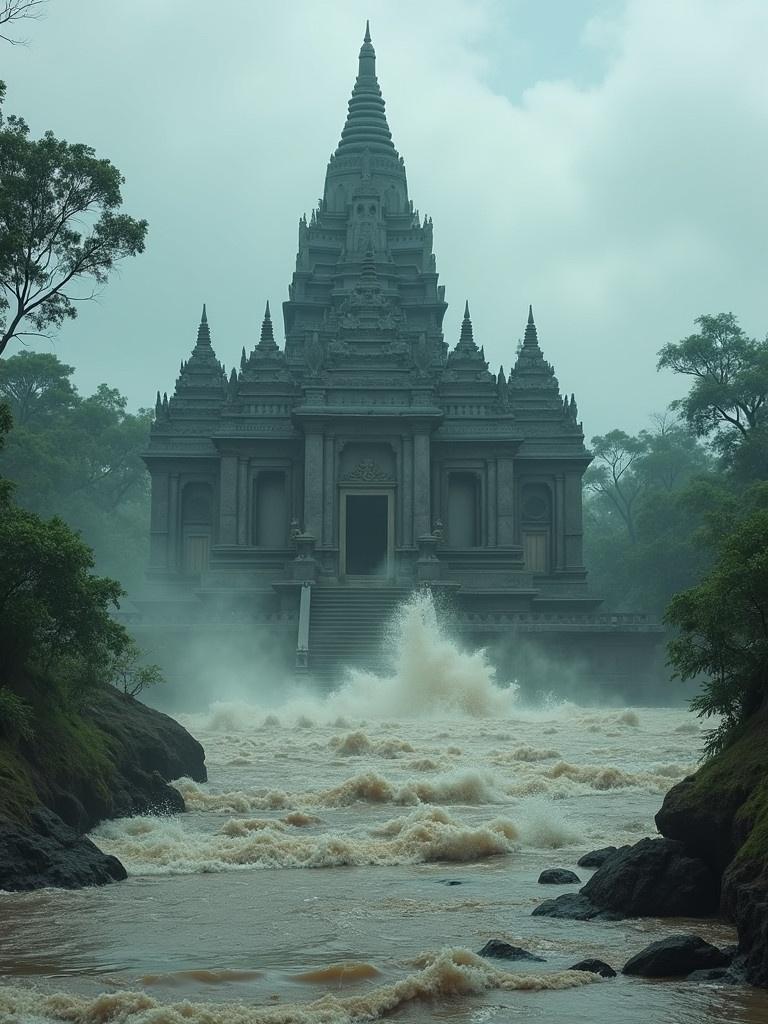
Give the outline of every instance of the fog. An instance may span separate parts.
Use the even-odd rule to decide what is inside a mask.
[[[433,217],[438,267],[449,303],[445,339],[455,345],[464,298],[471,302],[476,337],[493,365],[509,368],[532,301],[545,356],[554,364],[563,389],[576,393],[587,436],[619,426],[634,432],[679,393],[679,382],[655,372],[655,354],[663,343],[689,334],[697,314],[732,309],[750,335],[760,335],[768,206],[761,200],[768,169],[768,86],[764,72],[768,9],[760,0],[597,0],[550,4],[457,0],[418,3],[338,0],[332,4],[228,1],[213,8],[196,0],[78,0],[78,4],[50,3],[42,19],[23,26],[30,45],[3,48],[2,76],[9,84],[6,110],[24,115],[35,134],[47,129],[111,158],[126,176],[125,209],[151,223],[147,252],[115,275],[97,303],[91,303],[47,345],[74,366],[83,392],[106,380],[127,395],[132,406],[151,405],[156,389],[172,389],[180,359],[191,350],[201,303],[207,300],[215,350],[229,368],[255,341],[265,298],[280,308],[294,266],[297,218],[313,208],[345,115],[366,15],[371,18],[379,74],[395,143],[405,159],[414,205]]]

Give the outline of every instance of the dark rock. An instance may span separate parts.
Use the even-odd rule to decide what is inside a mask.
[[[734,974],[729,967],[721,967],[694,971],[686,977],[688,981],[697,982],[717,982],[725,984],[736,984],[740,981]]]
[[[488,941],[484,947],[479,951],[477,955],[487,958],[494,958],[518,961],[547,962],[542,958],[523,949],[509,944],[503,941],[494,939]]]
[[[599,920],[616,921],[624,919],[626,915],[614,910],[599,907],[591,902],[589,898],[581,894],[583,890],[579,893],[567,893],[556,898],[544,901],[532,911],[532,916],[543,916],[555,918],[581,920]]]
[[[719,896],[719,886],[716,877],[702,860],[688,856],[682,843],[666,839],[645,839],[631,846],[624,846],[607,859],[579,892],[599,907],[615,910],[627,916],[686,917],[708,916],[716,913]]]
[[[581,880],[575,873],[567,869],[557,868],[552,868],[543,870],[538,879],[539,884],[549,884],[560,885],[579,884]]]
[[[612,978],[617,976],[615,970],[602,960],[592,958],[583,960],[571,966],[569,970],[583,971],[597,974],[605,978]]]
[[[458,886],[463,884],[462,881],[454,879],[440,879],[438,884],[443,884],[447,886]]]
[[[47,808],[39,807],[31,810],[26,825],[0,820],[0,889],[11,891],[31,890],[45,887],[78,888],[104,884],[125,879],[126,872],[123,866],[115,857],[104,854],[87,838],[78,834]]]
[[[729,959],[719,949],[698,936],[687,934],[678,934],[653,943],[646,947],[627,962],[622,969],[624,974],[652,977],[682,977],[697,971],[729,966]]]
[[[613,846],[606,847],[594,850],[582,856],[577,862],[578,866],[589,868],[598,868],[613,854],[617,852],[617,847]]]

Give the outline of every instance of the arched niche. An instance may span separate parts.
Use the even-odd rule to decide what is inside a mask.
[[[552,538],[553,510],[552,491],[548,484],[541,482],[524,483],[521,489],[520,506],[521,533],[526,567],[534,573],[547,573],[551,571],[552,557]]]

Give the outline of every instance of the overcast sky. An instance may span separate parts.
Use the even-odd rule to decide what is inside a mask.
[[[23,115],[32,128],[90,144],[125,174],[125,210],[150,221],[147,251],[115,274],[97,303],[88,303],[51,343],[59,358],[77,366],[76,382],[86,394],[103,380],[123,390],[133,407],[152,404],[156,389],[172,391],[179,362],[193,346],[202,301],[207,302],[214,347],[228,367],[256,342],[265,299],[279,311],[294,267],[298,217],[314,207],[345,118],[366,17],[370,17],[378,71],[395,144],[405,160],[413,205],[434,219],[435,252],[448,303],[445,339],[455,345],[464,299],[469,298],[477,339],[496,370],[510,365],[532,301],[545,356],[554,364],[563,391],[575,391],[587,436],[619,426],[634,432],[684,389],[684,382],[654,370],[658,348],[691,332],[697,314],[733,311],[752,336],[767,332],[768,4],[765,0],[372,0],[207,0],[51,0],[44,19],[24,25],[27,47],[0,46],[0,75],[9,86],[5,110]]]

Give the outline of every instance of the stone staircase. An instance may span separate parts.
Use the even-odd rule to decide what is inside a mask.
[[[398,605],[407,599],[411,591],[402,587],[347,584],[338,586],[314,586],[312,590],[309,639],[309,674],[330,687],[339,681],[345,667],[354,667],[380,673],[387,670],[387,658],[381,646],[385,631]]]

